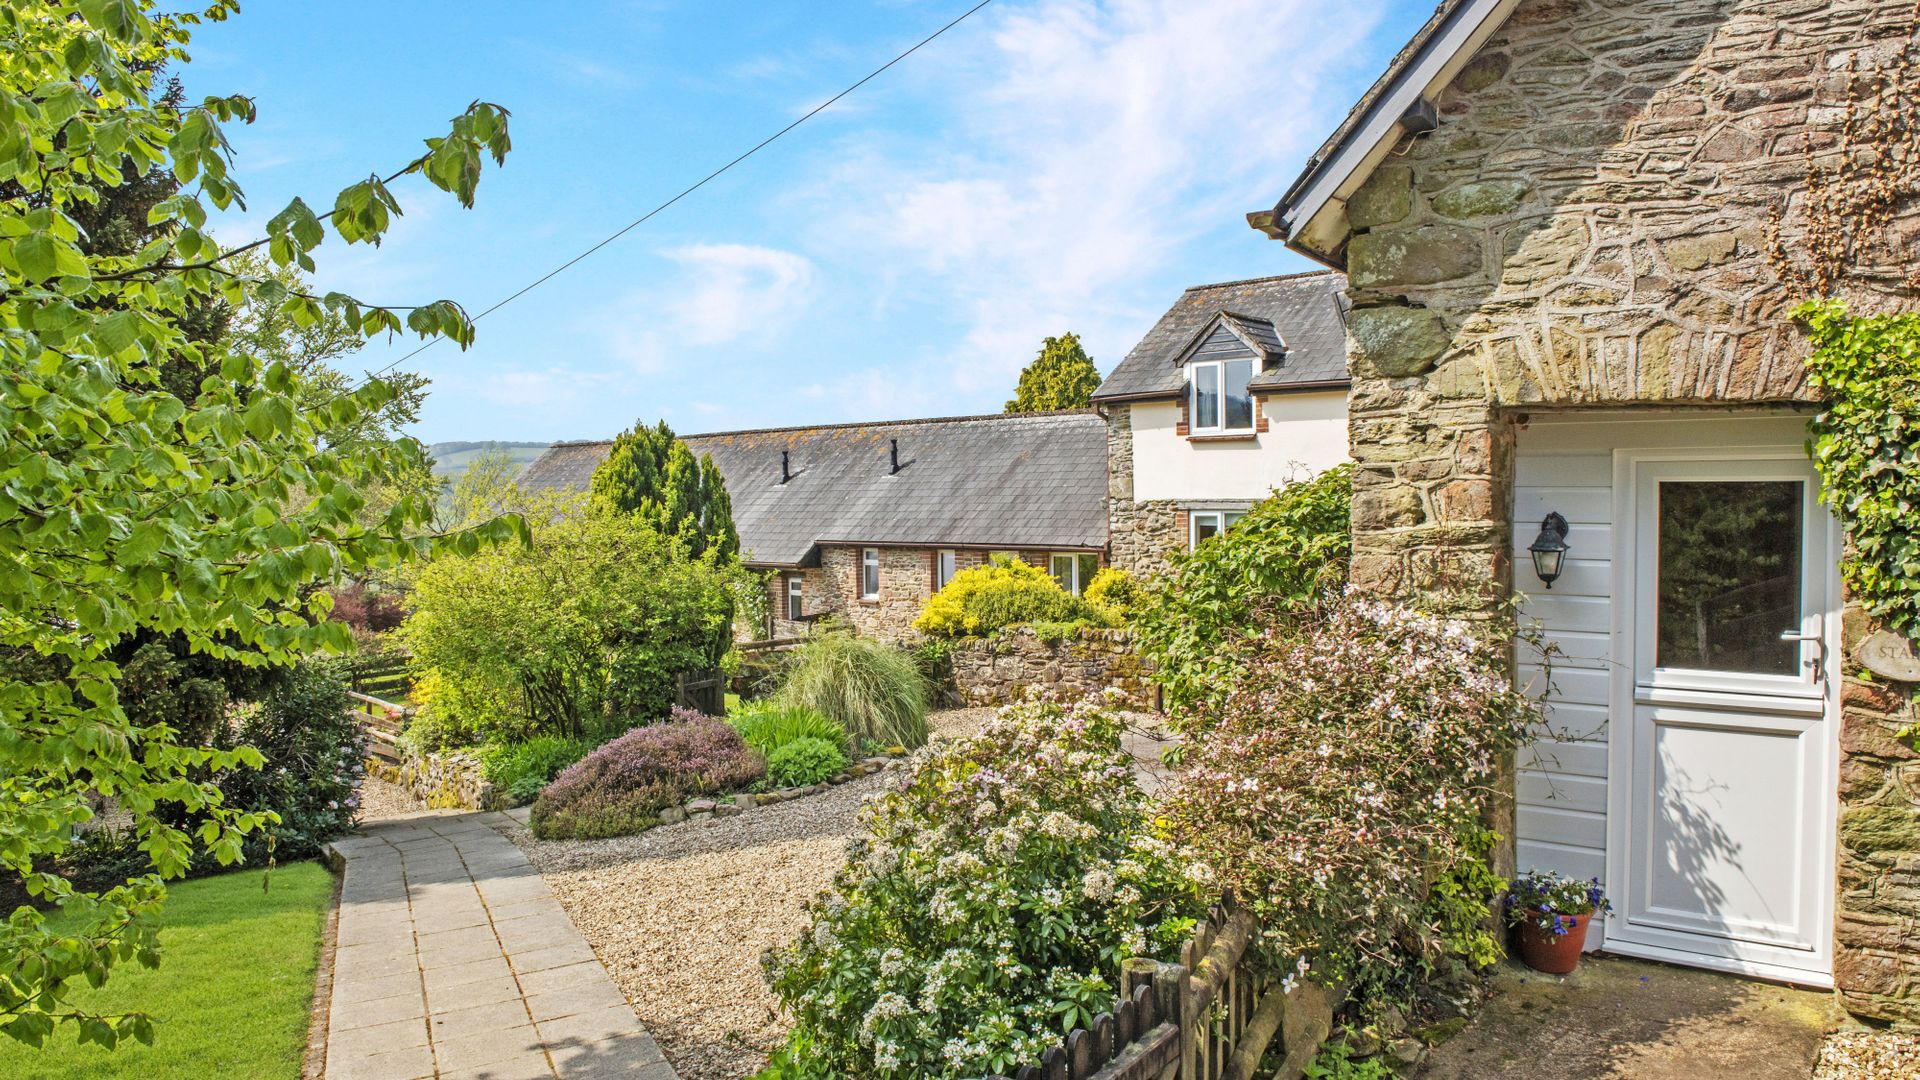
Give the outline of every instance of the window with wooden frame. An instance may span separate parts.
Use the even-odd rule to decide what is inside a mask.
[[[952,550],[940,550],[935,553],[933,587],[936,592],[944,588],[947,583],[951,581],[957,571],[957,552]]]
[[[875,548],[862,549],[860,579],[860,598],[864,600],[879,599],[881,584],[881,558],[879,549]]]
[[[786,578],[786,617],[788,621],[802,621],[804,617],[803,590],[803,577],[794,573]]]

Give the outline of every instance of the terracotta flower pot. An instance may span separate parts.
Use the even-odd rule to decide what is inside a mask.
[[[1568,974],[1577,966],[1586,937],[1586,930],[1592,914],[1558,916],[1567,933],[1557,934],[1538,925],[1544,914],[1538,910],[1530,909],[1525,913],[1525,919],[1515,927],[1517,950],[1522,961],[1534,970],[1554,974]]]

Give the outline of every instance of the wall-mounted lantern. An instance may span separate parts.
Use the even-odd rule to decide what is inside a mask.
[[[1565,539],[1570,528],[1567,521],[1559,512],[1551,512],[1543,519],[1541,531],[1529,548],[1537,575],[1549,590],[1562,572],[1568,547]]]

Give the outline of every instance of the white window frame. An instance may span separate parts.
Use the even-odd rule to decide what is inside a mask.
[[[1191,362],[1189,366],[1188,406],[1190,434],[1253,434],[1257,428],[1252,390],[1248,391],[1249,407],[1246,425],[1242,426],[1227,424],[1227,391],[1226,376],[1227,366],[1231,364],[1247,364],[1249,384],[1257,371],[1257,366],[1251,357]],[[1218,411],[1215,424],[1203,426],[1200,421],[1200,402],[1199,395],[1200,373],[1203,369],[1211,371],[1215,377]]]
[[[801,621],[804,617],[804,595],[803,578],[797,574],[787,576],[786,595],[786,615],[788,621]]]
[[[1094,558],[1094,574],[1099,570],[1097,557],[1087,552],[1050,552],[1048,560],[1048,573],[1068,591],[1076,595],[1081,595],[1090,583],[1092,575],[1086,575],[1084,581],[1080,572],[1081,560],[1091,557]],[[1061,576],[1055,569],[1056,561],[1065,559],[1068,567],[1065,581],[1061,581]]]
[[[1248,512],[1244,509],[1220,508],[1206,508],[1189,510],[1189,550],[1195,550],[1202,541],[1198,534],[1199,527],[1202,519],[1211,519],[1214,524],[1214,536],[1221,535],[1235,523],[1244,518]]]
[[[944,549],[935,551],[934,562],[934,591],[938,592],[947,584],[958,571],[957,552],[952,549]]]
[[[879,598],[881,587],[881,557],[879,548],[864,548],[861,555],[860,576],[860,600],[874,600]]]

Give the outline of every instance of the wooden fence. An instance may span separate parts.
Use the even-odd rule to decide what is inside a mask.
[[[1251,910],[1230,901],[1215,909],[1182,947],[1179,963],[1130,960],[1122,973],[1120,1000],[1115,1012],[1097,1017],[1091,1027],[1074,1031],[1038,1065],[1021,1068],[1014,1080],[1251,1080],[1277,1036],[1285,1057],[1277,1070],[1260,1074],[1282,1080],[1297,1078],[1329,1034],[1334,996],[1305,982],[1286,985],[1257,970],[1249,954],[1258,926]]]
[[[347,695],[355,705],[350,714],[366,732],[368,739],[368,755],[393,765],[400,764],[402,756],[398,744],[399,737],[413,712],[411,707],[380,699],[354,690]]]
[[[385,651],[354,659],[349,666],[350,689],[358,693],[393,700],[402,700],[410,695],[412,688],[410,657],[402,653]]]

